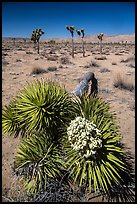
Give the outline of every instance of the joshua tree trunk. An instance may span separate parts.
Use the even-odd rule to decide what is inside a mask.
[[[13,44],[15,47],[15,38],[13,38]]]
[[[39,39],[38,41],[38,55],[39,53]]]
[[[74,45],[73,36],[72,39],[72,56],[74,59]]]
[[[36,41],[35,43],[34,41],[34,51],[36,49],[37,45]]]
[[[83,36],[82,38],[82,42],[83,52],[83,57],[85,57],[85,53],[84,44]]]
[[[100,40],[100,55],[102,52],[102,40]]]

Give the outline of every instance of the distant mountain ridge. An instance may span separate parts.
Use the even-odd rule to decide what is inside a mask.
[[[104,34],[103,41],[104,42],[120,42],[124,41],[131,42],[135,43],[135,34],[128,35],[126,34],[113,34],[115,35]],[[40,41],[45,42],[52,41],[50,40],[54,41],[62,43],[61,42],[71,41],[71,37],[69,38],[41,38]],[[95,43],[99,41],[98,40],[97,35],[86,35],[88,36],[84,36],[86,37],[84,38],[87,43],[91,42]],[[75,42],[81,42],[81,38],[79,37],[74,37]],[[16,41],[25,39],[29,40],[31,38],[25,38],[19,37],[14,39],[16,39]],[[5,40],[9,40],[14,38],[8,37],[4,37],[1,39]]]

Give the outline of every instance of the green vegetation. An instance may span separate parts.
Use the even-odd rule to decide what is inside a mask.
[[[18,136],[20,132],[22,136],[26,136],[27,133],[31,133],[37,131],[41,132],[44,129],[48,133],[50,133],[50,137],[57,137],[57,131],[61,126],[70,122],[72,116],[75,111],[72,105],[72,102],[67,91],[62,87],[58,84],[50,81],[45,82],[44,80],[37,80],[27,84],[17,95],[14,99],[9,105],[4,107],[3,114],[3,129],[4,133],[14,134]]]
[[[39,55],[39,41],[42,34],[43,36],[44,32],[42,29],[36,29],[34,30],[33,31],[31,37],[31,39],[34,43],[34,45],[37,45],[38,53]]]
[[[85,193],[90,192],[94,193],[97,192],[103,193],[108,196],[110,196],[114,189],[118,189],[121,188],[121,193],[125,194],[125,188],[127,188],[130,177],[129,167],[125,158],[125,153],[120,142],[121,136],[116,121],[115,113],[111,113],[109,105],[100,98],[91,96],[88,98],[84,96],[80,99],[70,96],[66,89],[58,84],[50,81],[38,80],[25,86],[23,90],[20,91],[10,104],[3,109],[2,116],[2,124],[3,132],[12,134],[18,136],[20,132],[23,138],[17,150],[17,154],[15,158],[15,163],[14,167],[16,174],[18,174],[22,180],[26,189],[27,190],[35,195],[40,192],[41,189],[45,190],[47,185],[47,180],[54,179],[59,181],[64,179],[68,184],[70,180],[74,185],[76,184],[79,188],[83,188]]]
[[[36,193],[41,190],[43,186],[45,190],[46,188],[47,178],[54,178],[61,179],[62,172],[64,168],[65,168],[61,158],[61,149],[59,146],[49,142],[48,137],[43,131],[43,134],[41,133],[34,134],[27,138],[27,139],[23,140],[18,149],[17,148],[18,152],[15,159],[15,166],[16,172],[23,172],[22,175],[22,179],[24,179],[24,187],[26,187],[28,191],[32,193]]]

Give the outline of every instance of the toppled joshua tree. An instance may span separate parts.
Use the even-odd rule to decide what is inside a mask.
[[[75,27],[73,26],[69,26],[71,27],[66,26],[66,29],[70,31],[72,39],[72,56],[74,59],[74,43],[73,39],[74,35],[74,31]]]
[[[85,32],[84,34],[84,29],[80,29],[82,30],[76,30],[77,33],[80,37],[82,33],[82,41],[83,53],[83,57],[85,57],[84,43],[83,38],[84,40]]]
[[[98,35],[97,36],[100,42],[100,53],[102,53],[102,42],[104,34],[102,33],[101,33]]]
[[[43,36],[44,32],[42,29],[36,29],[34,30],[33,31],[31,37],[32,42],[33,41],[36,46],[37,43],[38,53],[39,55],[39,41],[42,34]]]

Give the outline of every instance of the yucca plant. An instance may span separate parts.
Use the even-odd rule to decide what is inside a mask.
[[[121,137],[119,133],[119,129],[115,122],[115,114],[109,111],[109,105],[100,98],[91,96],[88,98],[84,97],[78,102],[79,110],[79,115],[73,120],[71,122],[67,129],[67,133],[63,141],[66,154],[66,163],[67,167],[70,171],[70,175],[79,187],[85,186],[84,187],[87,192],[97,192],[95,191],[103,192],[109,195],[110,190],[114,185],[117,186],[123,182],[125,178],[120,175],[127,174],[127,169],[126,165],[123,160],[124,151],[119,145]]]
[[[48,179],[52,178],[60,180],[62,175],[62,171],[65,169],[64,164],[62,161],[62,157],[61,148],[48,140],[46,139],[49,137],[46,137],[45,132],[41,133],[37,132],[37,133],[31,135],[31,136],[32,137],[24,138],[17,149],[17,153],[15,158],[14,167],[15,173],[20,176],[20,179],[23,180],[23,186],[30,192],[35,194],[41,190],[42,189],[46,189],[47,178]]]
[[[102,42],[104,34],[103,33],[99,33],[101,34],[97,35],[98,40],[99,38],[100,44],[100,53],[102,53]]]
[[[3,109],[2,123],[3,131],[6,133],[10,133],[18,135],[20,130],[22,130],[24,134],[31,133],[37,131],[42,131],[44,130],[49,133],[50,131],[50,137],[54,139],[58,137],[58,132],[60,128],[65,126],[71,119],[75,113],[75,108],[71,99],[69,96],[69,94],[64,87],[62,87],[57,83],[55,83],[52,81],[37,80],[27,84],[16,96],[12,105]]]
[[[36,29],[34,30],[33,31],[31,36],[31,40],[35,43],[33,44],[37,45],[38,51],[38,55],[39,53],[39,42],[40,38],[44,33],[45,32],[41,29]]]
[[[71,27],[66,26],[66,29],[70,31],[72,39],[72,56],[74,59],[74,43],[73,39],[74,35],[74,31],[75,27],[73,26],[69,26]]]
[[[88,97],[84,96],[80,99],[76,97],[71,98],[69,93],[57,83],[50,81],[38,80],[27,84],[17,95],[11,103],[3,109],[2,118],[2,126],[4,133],[9,133],[18,135],[20,131],[25,137],[21,143],[17,151],[18,152],[15,158],[15,172],[20,175],[26,188],[33,193],[37,193],[42,189],[46,189],[46,183],[47,179],[55,179],[59,180],[63,179],[63,172],[67,170],[66,179],[71,179],[80,187],[84,187],[85,192],[94,192],[99,191],[109,195],[114,191],[112,190],[120,187],[123,191],[123,186],[128,184],[124,181],[129,179],[129,173],[127,164],[124,158],[124,151],[121,146],[120,143],[121,136],[119,132],[119,128],[116,124],[116,117],[114,112],[110,112],[110,108],[108,103],[104,102],[101,98],[92,96]]]
[[[82,35],[81,39],[82,37],[82,43],[83,53],[83,57],[85,57],[85,53],[84,44],[84,35],[85,37],[84,29],[80,29],[82,30],[76,30],[77,33],[80,37]]]
[[[15,134],[14,135],[16,138],[20,132],[22,136],[23,135],[27,132],[25,132],[25,127],[21,126],[21,122],[20,124],[17,120],[18,112],[16,110],[16,103],[14,98],[9,104],[10,105],[6,105],[3,109],[2,116],[2,127],[3,133],[7,133],[11,135]]]

